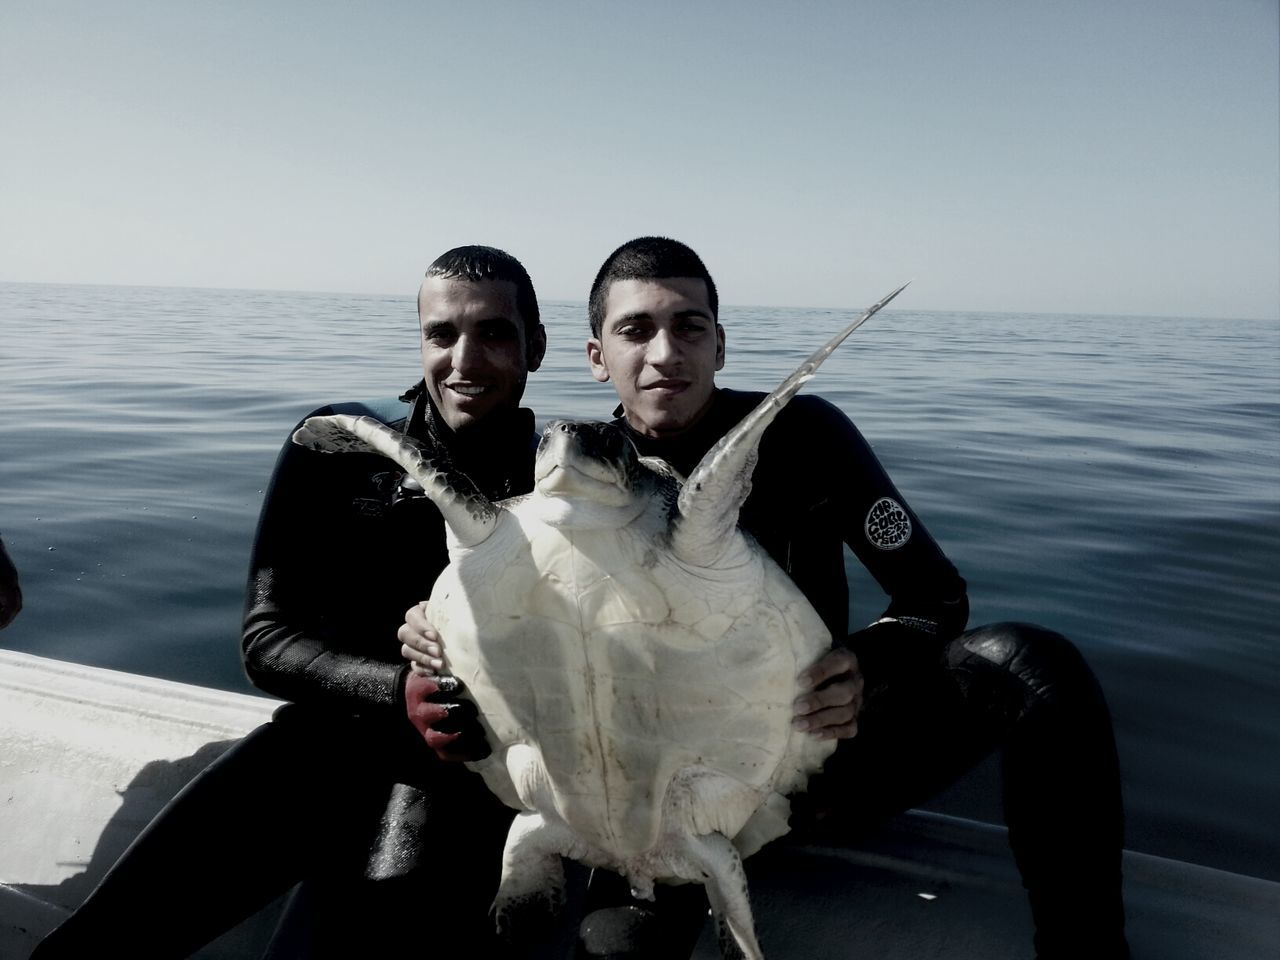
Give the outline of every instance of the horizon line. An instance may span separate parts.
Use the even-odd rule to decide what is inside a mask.
[[[0,278],[0,285],[14,285],[81,287],[98,287],[128,289],[181,290],[260,294],[265,293],[316,296],[366,297],[392,299],[415,299],[416,292],[396,293],[329,290],[304,290],[280,288],[197,286],[175,284],[110,283],[86,281],[58,281],[12,280]],[[1249,322],[1280,322],[1280,308],[1274,316],[1162,314],[1144,313],[1085,313],[1032,309],[910,308],[898,306],[892,312],[912,312],[926,314],[956,313],[987,314],[1006,316],[1028,315],[1037,316],[1075,316],[1079,317],[1186,320],[1237,320]],[[722,307],[734,309],[790,309],[810,311],[852,312],[865,309],[865,305],[830,306],[822,305],[722,303]],[[586,306],[587,299],[539,298],[539,304],[565,304]]]

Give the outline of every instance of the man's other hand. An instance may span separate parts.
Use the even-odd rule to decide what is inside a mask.
[[[412,607],[406,612],[405,621],[398,629],[397,638],[402,644],[401,655],[410,662],[414,673],[424,676],[436,675],[444,668],[443,655],[443,645],[437,632],[426,617],[426,601]]]
[[[859,667],[857,657],[848,649],[836,648],[827,653],[801,675],[801,682],[808,690],[795,700],[793,726],[798,730],[807,731],[818,739],[843,739],[853,737],[857,732],[857,718],[862,707],[864,682]]]

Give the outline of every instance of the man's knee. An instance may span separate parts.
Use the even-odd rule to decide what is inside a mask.
[[[1028,708],[1038,704],[1053,704],[1065,697],[1073,699],[1084,696],[1091,699],[1100,696],[1094,676],[1077,647],[1063,635],[1033,624],[1014,622],[1003,622],[983,626],[963,634],[952,647],[952,666],[973,665],[975,659],[999,668],[1015,679],[1022,690]]]

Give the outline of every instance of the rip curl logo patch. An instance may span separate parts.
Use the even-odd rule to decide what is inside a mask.
[[[867,539],[875,547],[882,550],[892,550],[902,547],[910,538],[912,530],[910,519],[903,507],[891,498],[885,497],[877,501],[871,508],[866,517],[864,528]]]

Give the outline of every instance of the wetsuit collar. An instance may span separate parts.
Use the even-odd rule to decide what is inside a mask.
[[[615,422],[622,425],[642,456],[655,456],[664,459],[683,475],[687,476],[705,454],[741,417],[741,413],[736,414],[728,400],[735,392],[716,387],[714,391],[711,403],[705,412],[693,426],[686,431],[669,437],[655,438],[640,434],[627,423],[621,404],[614,410]]]
[[[492,499],[502,499],[532,490],[532,455],[537,443],[533,411],[524,408],[492,413],[482,422],[460,434],[446,424],[425,387],[425,380],[420,382],[402,395],[400,400],[412,403],[404,430],[406,434],[444,452]]]

